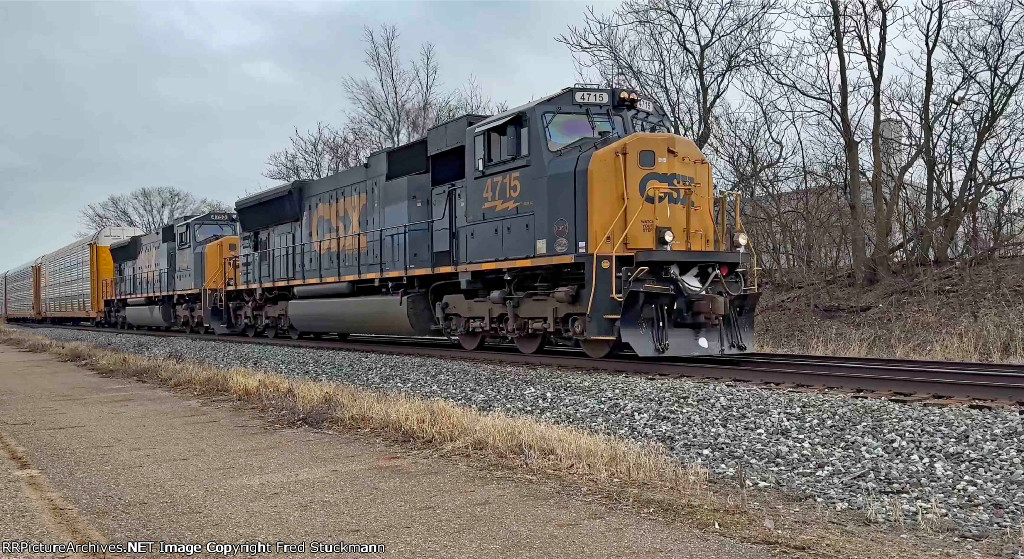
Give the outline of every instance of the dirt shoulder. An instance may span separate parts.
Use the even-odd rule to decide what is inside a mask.
[[[388,552],[403,556],[458,557],[476,556],[643,557],[760,557],[773,555],[769,548],[738,543],[677,524],[610,509],[599,500],[565,494],[546,482],[521,483],[457,461],[407,452],[359,436],[271,426],[230,402],[202,401],[137,381],[107,378],[47,356],[0,346],[0,429],[6,441],[0,489],[7,498],[0,508],[1,538],[64,541],[70,533],[119,542],[142,540],[191,543],[255,541],[385,543]],[[24,481],[30,477],[43,482],[34,489]],[[21,449],[22,458],[12,457],[7,447]]]

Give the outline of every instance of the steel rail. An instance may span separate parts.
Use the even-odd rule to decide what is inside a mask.
[[[848,363],[852,360],[861,365],[867,365],[883,367],[917,367],[951,369],[966,371],[981,371],[990,372],[1001,371],[1013,373],[1024,373],[1024,364],[947,361],[877,358],[830,356],[795,354],[748,353],[737,356],[743,359],[761,362],[810,362],[826,364],[843,363]]]
[[[592,359],[571,348],[551,348],[545,352],[531,355],[519,353],[512,345],[489,345],[478,351],[466,351],[456,348],[446,338],[414,337],[350,336],[347,340],[327,339],[253,338],[238,336],[215,336],[211,334],[188,334],[173,331],[117,330],[118,333],[221,341],[231,343],[262,344],[315,349],[397,354],[571,368],[588,372],[639,375],[655,378],[692,378],[715,379],[805,387],[821,387],[912,395],[932,395],[942,398],[970,398],[1024,404],[1024,365],[924,361],[776,354],[742,354],[718,357],[677,358],[657,361],[626,354],[610,359]],[[33,328],[68,328],[89,331],[104,331],[93,327],[26,325]]]

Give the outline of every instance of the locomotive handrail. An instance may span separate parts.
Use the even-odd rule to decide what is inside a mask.
[[[722,240],[723,246],[718,250],[728,250],[731,248],[729,240],[727,216],[728,208],[728,199],[732,198],[734,203],[733,216],[734,225],[736,232],[741,232],[745,233],[741,215],[741,202],[744,195],[740,192],[730,190],[723,192],[721,196],[714,197],[716,200],[720,200],[719,213],[718,219],[721,221],[722,229],[724,233]],[[756,291],[757,287],[758,273],[760,269],[757,265],[757,255],[752,241],[748,241],[747,247],[751,253],[752,259],[750,271],[752,280],[751,285],[745,288],[750,291]],[[716,224],[716,235],[718,232],[718,228]]]
[[[170,291],[170,268],[161,269],[135,273],[126,275],[116,276],[104,281],[105,285],[109,281],[111,298],[116,298],[130,296],[147,296]],[[108,293],[105,288],[104,293]]]
[[[625,163],[623,161],[627,152],[625,146],[621,152],[616,152],[618,162],[621,169],[623,192],[623,202],[622,206],[606,232],[601,238],[602,240],[608,237],[611,233],[619,219],[624,213],[628,205],[628,192]],[[588,317],[592,315],[593,304],[596,291],[597,263],[600,252],[599,248],[594,247],[594,251],[592,267],[592,283],[590,289],[590,293],[587,314]],[[613,290],[614,292],[614,281],[615,277],[614,266],[610,267],[612,272]],[[601,246],[600,240],[597,247]]]
[[[201,290],[200,305],[200,310],[204,311],[209,305],[209,292],[211,291],[210,286],[215,276],[219,274],[221,275],[223,288],[226,288],[227,284],[226,269],[226,263],[227,259],[222,259],[222,260],[219,268],[211,274],[208,274]]]
[[[315,247],[310,254],[316,254],[318,260],[322,257],[324,243],[341,246],[340,242],[356,237],[371,237],[377,233],[378,239],[369,238],[358,243],[358,249],[376,244],[382,246],[386,238],[393,238],[401,234],[406,242],[402,246],[402,270],[407,272],[409,268],[408,257],[408,238],[411,227],[431,224],[444,218],[442,213],[442,217],[434,218],[341,235],[278,247],[274,247],[228,257],[223,260],[237,260],[242,268],[242,285],[250,285],[261,286],[265,283],[273,283],[282,279],[277,277],[278,267],[277,263],[281,256],[294,256],[297,248],[302,260],[301,279],[309,279],[305,262],[305,251],[307,246]],[[355,266],[360,275],[363,267],[362,258],[363,250],[338,250],[338,254],[355,252],[356,261]],[[422,230],[428,233],[428,245],[431,262],[430,267],[434,268],[433,241],[433,231],[428,228]],[[256,281],[248,281],[254,262],[257,266]],[[379,267],[379,272],[383,273],[385,262],[380,255],[375,265]],[[318,261],[317,272],[317,278],[323,280],[323,264]],[[269,266],[266,274],[270,279],[265,282],[263,278],[264,274],[262,269],[265,262]],[[295,279],[297,265],[292,264],[292,270],[288,279]],[[339,257],[338,272],[340,277],[341,261]],[[402,230],[392,233],[386,232],[398,229]]]
[[[644,193],[644,197],[653,190],[656,193],[661,190],[670,191],[680,190],[688,196],[687,201],[686,217],[683,234],[687,241],[687,250],[691,250],[691,243],[689,242],[690,230],[689,216],[692,210],[690,207],[690,195],[695,190],[691,187],[687,186],[667,186],[648,186]],[[636,220],[639,216],[643,209],[643,205],[639,206],[612,250],[612,265],[610,269],[613,275],[612,290],[611,296],[615,299],[619,301],[623,299],[622,295],[618,292],[616,282],[614,281],[615,257],[619,248],[625,239]],[[658,204],[662,202],[655,193],[655,218],[657,215],[657,210]]]
[[[454,231],[454,224],[448,211],[451,194],[466,187],[465,181],[454,181],[449,183],[432,187],[432,189],[445,188],[445,204],[439,216],[409,223],[395,225],[314,240],[224,257],[224,262],[233,261],[237,263],[238,286],[254,286],[258,287],[284,279],[276,277],[282,258],[295,257],[297,252],[301,263],[301,279],[311,279],[305,263],[307,245],[311,248],[311,255],[316,253],[316,278],[322,280],[324,276],[322,261],[324,243],[340,245],[342,241],[357,237],[366,236],[367,240],[360,243],[357,250],[337,251],[338,255],[355,253],[357,275],[363,275],[363,248],[375,245],[383,246],[386,240],[402,234],[404,242],[402,246],[401,269],[405,272],[409,271],[408,246],[410,227],[428,225],[423,231],[427,233],[428,239],[429,269],[437,268],[437,263],[434,249],[434,231],[429,225],[449,219],[449,230]],[[450,238],[450,252],[454,255],[458,253],[458,236]],[[293,260],[288,279],[298,279],[299,273]],[[379,273],[383,273],[385,262],[380,254],[375,264]],[[337,267],[339,277],[342,262],[340,257]],[[268,269],[265,275],[262,268],[265,264]],[[270,277],[268,281],[264,281],[264,276]],[[402,231],[386,233],[398,229]],[[251,271],[256,265],[256,272]]]

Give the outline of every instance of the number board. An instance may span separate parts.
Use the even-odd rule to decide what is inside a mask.
[[[507,174],[495,176],[487,179],[483,193],[483,197],[487,200],[480,209],[485,210],[492,209],[496,212],[508,211],[519,207],[521,204],[517,199],[521,192],[520,174],[519,171]]]
[[[209,215],[209,219],[214,220],[235,220],[235,214],[215,213]]]
[[[654,105],[652,101],[644,99],[638,100],[636,105],[639,110],[644,111],[648,113],[654,113]]]
[[[609,96],[607,92],[595,91],[576,91],[574,94],[574,101],[581,104],[608,104],[609,100]]]

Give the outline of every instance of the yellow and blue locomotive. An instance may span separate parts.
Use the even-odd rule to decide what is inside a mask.
[[[523,352],[532,353],[549,343],[578,344],[591,356],[604,356],[625,345],[641,356],[680,356],[742,352],[753,350],[753,311],[759,297],[752,258],[735,197],[714,195],[711,165],[692,141],[671,133],[662,109],[628,90],[576,86],[494,116],[467,115],[433,127],[423,139],[370,155],[365,164],[322,179],[291,182],[239,200],[235,206],[241,228],[239,253],[224,260],[224,289],[210,301],[210,320],[217,332],[299,336],[310,334],[448,335],[470,350],[490,339],[511,339]]]
[[[142,233],[112,244],[109,249],[113,265],[113,276],[103,280],[100,287],[105,308],[98,324],[126,328],[180,328],[188,332],[205,330],[209,327],[207,302],[223,288],[223,264],[226,257],[237,252],[237,217],[231,212],[211,212],[205,214],[180,217],[151,233]]]

